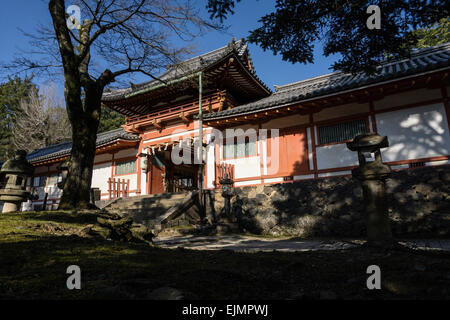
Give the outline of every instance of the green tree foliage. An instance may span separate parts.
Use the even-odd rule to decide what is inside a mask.
[[[448,0],[393,0],[387,1],[371,0],[277,0],[274,12],[268,13],[259,20],[261,26],[250,32],[248,40],[275,54],[281,54],[282,59],[294,63],[313,63],[314,44],[320,40],[324,45],[324,55],[340,54],[340,59],[332,65],[332,69],[352,72],[363,71],[370,73],[374,71],[375,65],[387,56],[395,58],[408,56],[410,49],[419,44],[419,35],[410,31],[432,25],[441,19],[450,17],[449,11]],[[212,18],[223,20],[229,15],[234,13],[233,9],[240,0],[208,0],[207,8]],[[369,5],[378,5],[380,9],[381,29],[368,29],[367,21],[373,12],[367,13]]]
[[[125,116],[107,107],[102,107],[101,117],[100,120],[99,127],[98,131],[99,133],[108,131],[122,127],[120,126],[124,124],[125,124]]]
[[[12,142],[12,127],[16,120],[18,114],[20,114],[20,109],[21,101],[28,98],[31,91],[37,89],[36,85],[33,83],[31,78],[26,78],[22,79],[18,77],[9,78],[9,79],[6,83],[0,84],[0,161],[4,161],[11,155],[14,150]]]
[[[450,42],[450,18],[442,18],[439,22],[432,25],[428,27],[418,29],[412,32],[417,37],[418,41],[415,47],[419,49],[437,45],[445,43]]]

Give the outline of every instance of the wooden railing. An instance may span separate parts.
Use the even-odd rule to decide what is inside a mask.
[[[111,199],[123,197],[128,197],[129,195],[129,190],[130,180],[121,179],[109,178],[108,181],[108,185],[109,199]]]
[[[160,118],[164,116],[174,114],[183,111],[189,111],[194,110],[195,114],[198,109],[198,101],[194,101],[196,102],[191,102],[169,108],[165,107],[159,110],[149,113],[145,115],[139,115],[127,117],[126,124],[134,124],[151,119]],[[207,110],[213,104],[217,102],[217,98],[226,97],[226,91],[220,91],[212,94],[207,95],[203,97],[202,101],[203,101],[203,109]]]
[[[235,166],[230,164],[216,164],[216,179],[215,184],[216,188],[220,187],[221,186],[219,182],[221,179],[225,179],[226,178],[234,180],[235,174]]]

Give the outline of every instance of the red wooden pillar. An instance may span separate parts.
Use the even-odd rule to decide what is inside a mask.
[[[108,178],[108,184],[109,200],[113,199],[112,198],[112,189],[111,182],[111,178]]]

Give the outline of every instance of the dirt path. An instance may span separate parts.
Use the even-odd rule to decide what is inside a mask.
[[[204,250],[230,250],[238,252],[268,252],[272,251],[289,252],[299,252],[323,250],[339,250],[352,248],[364,243],[364,240],[357,239],[343,240],[321,239],[302,240],[293,238],[265,238],[242,235],[232,235],[228,236],[207,236],[163,237],[154,239],[155,244],[164,248],[173,248],[182,247],[187,249]],[[450,251],[450,240],[446,239],[442,240],[407,239],[409,240],[401,240],[400,243],[409,247],[416,249],[439,250]]]

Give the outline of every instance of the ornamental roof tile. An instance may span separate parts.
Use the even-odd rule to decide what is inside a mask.
[[[160,86],[162,84],[188,76],[204,70],[233,52],[240,58],[244,56],[248,50],[248,46],[243,38],[239,40],[235,41],[234,40],[226,46],[222,47],[201,55],[188,59],[177,64],[169,65],[166,71],[157,78],[140,84],[136,84],[129,88],[119,89],[112,90],[108,92],[104,92],[102,99],[104,102],[127,98],[128,95],[147,89]],[[251,67],[247,69],[257,81],[270,93],[270,89],[257,77],[253,64],[249,55],[248,57]]]
[[[202,117],[206,120],[214,120],[239,115],[249,114],[286,104],[300,102],[304,100],[340,92],[350,89],[355,89],[383,82],[417,75],[426,72],[433,71],[449,67],[450,55],[450,43],[436,46],[416,51],[412,53],[410,58],[389,62],[381,63],[377,68],[377,73],[373,75],[367,75],[363,72],[355,74],[351,74],[342,72],[336,72],[280,86],[275,86],[275,92],[269,96],[261,99],[235,108],[214,113],[206,114]]]
[[[47,160],[64,156],[70,155],[71,150],[72,146],[72,142],[68,141],[46,147],[45,148],[37,149],[28,154],[26,158],[31,163],[35,163],[40,161]],[[113,141],[118,140],[138,141],[140,139],[138,135],[131,133],[126,132],[121,128],[97,134],[96,146],[99,147],[103,145],[107,144]]]

